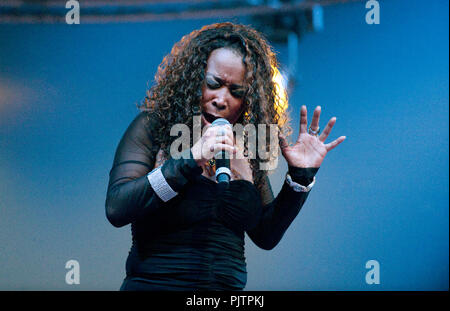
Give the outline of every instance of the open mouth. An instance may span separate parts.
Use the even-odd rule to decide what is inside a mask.
[[[206,112],[204,112],[202,113],[206,121],[210,123],[214,123],[212,122],[219,118],[221,117],[217,117]]]

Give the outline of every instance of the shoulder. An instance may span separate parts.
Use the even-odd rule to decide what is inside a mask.
[[[122,150],[132,151],[133,150],[145,150],[150,153],[155,153],[156,155],[155,149],[157,148],[156,139],[156,130],[158,119],[155,113],[148,112],[144,111],[140,111],[133,119],[129,124],[119,144],[119,149]]]
[[[140,111],[134,118],[131,123],[130,126],[135,126],[142,127],[148,129],[154,129],[157,125],[159,122],[159,118],[156,112],[146,111]]]
[[[144,111],[139,111],[129,124],[126,131],[127,136],[130,136],[139,139],[145,139],[152,136],[156,133],[159,126],[159,119],[156,113]]]

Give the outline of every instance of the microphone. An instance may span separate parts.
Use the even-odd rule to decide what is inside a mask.
[[[231,176],[230,165],[230,159],[229,155],[227,151],[222,150],[217,153],[214,157],[216,161],[216,172],[215,176],[218,183],[219,188],[223,190],[228,188]],[[218,118],[212,122],[211,126],[227,125],[231,124],[224,118]]]

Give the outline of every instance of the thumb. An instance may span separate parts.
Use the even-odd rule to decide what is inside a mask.
[[[280,134],[279,135],[279,145],[282,151],[287,147],[289,147],[289,143],[287,141],[286,137],[284,135]]]

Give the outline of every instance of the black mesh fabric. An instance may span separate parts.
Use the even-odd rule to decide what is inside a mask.
[[[156,122],[153,116],[142,111],[130,124],[117,147],[110,175],[105,205],[107,218],[114,226],[119,227],[131,224],[132,242],[126,265],[126,277],[122,285],[121,290],[242,290],[246,283],[246,266],[244,252],[244,237],[245,231],[256,245],[264,249],[271,249],[277,245],[291,223],[299,212],[308,195],[294,191],[285,183],[276,198],[274,198],[268,177],[264,182],[261,192],[248,180],[232,180],[228,189],[220,191],[217,183],[201,175],[202,171],[193,158],[185,159],[167,159],[162,166],[161,170],[167,183],[179,194],[167,202],[162,201],[150,186],[146,175],[154,168],[156,156],[159,148],[154,142],[152,132]],[[318,169],[288,168],[294,181],[304,184],[310,182]]]

